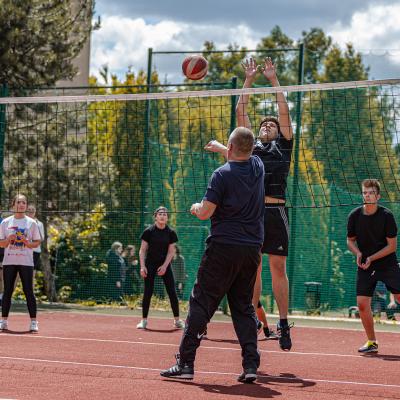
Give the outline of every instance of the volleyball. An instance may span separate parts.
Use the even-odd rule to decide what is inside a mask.
[[[208,61],[201,55],[190,55],[192,56],[187,56],[184,60],[182,64],[182,69],[183,73],[188,79],[193,80],[199,80],[205,77],[208,71]]]

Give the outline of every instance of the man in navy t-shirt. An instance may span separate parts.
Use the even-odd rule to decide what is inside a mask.
[[[215,170],[211,177],[206,193],[201,203],[193,203],[190,212],[202,220],[211,219],[211,233],[207,240],[207,247],[201,261],[196,280],[189,302],[189,311],[184,332],[177,357],[177,363],[169,369],[161,372],[162,376],[171,378],[192,379],[194,374],[194,363],[196,352],[207,326],[223,297],[227,295],[233,322],[242,350],[242,360],[243,372],[237,379],[242,382],[251,382],[255,380],[260,361],[257,345],[257,325],[252,301],[253,289],[260,257],[260,251],[264,235],[263,219],[264,207],[264,166],[258,156],[252,156],[254,136],[251,130],[240,126],[231,133],[227,147],[227,163]]]

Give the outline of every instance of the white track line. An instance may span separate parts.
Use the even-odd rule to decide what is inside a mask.
[[[29,358],[12,357],[0,356],[0,359],[15,361],[22,361],[37,362],[69,365],[84,366],[106,368],[110,368],[134,370],[157,372],[161,371],[160,369],[119,365],[90,363],[67,361],[53,360]],[[389,384],[371,383],[366,382],[344,381],[322,379],[318,379],[297,377],[286,377],[269,375],[263,377],[279,380],[291,380],[296,383],[301,381],[325,383],[348,385],[354,385],[374,387],[380,387],[400,389],[400,385]],[[212,371],[199,371],[195,370],[196,374],[232,376],[237,376],[239,373]]]
[[[139,341],[116,340],[108,339],[80,338],[49,336],[35,335],[37,334],[29,335],[8,334],[2,333],[0,337],[4,336],[19,337],[26,339],[45,339],[67,341],[81,341],[105,343],[127,344],[153,346],[179,347],[178,344],[174,343],[147,342]],[[277,350],[268,350],[258,349],[262,353],[266,353],[288,355],[294,355],[323,356],[351,358],[365,359],[365,357],[360,355],[346,354],[329,353],[307,352],[297,352],[295,351],[285,352]],[[227,351],[241,351],[240,348],[227,347],[211,346],[201,345],[200,349]]]

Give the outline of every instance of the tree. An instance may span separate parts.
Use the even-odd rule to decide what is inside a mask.
[[[94,13],[94,0],[2,0],[0,10],[0,84],[5,84],[18,90],[43,86],[50,86],[62,79],[71,79],[77,72],[77,68],[73,66],[73,60],[79,53],[90,36],[92,28],[91,20]]]

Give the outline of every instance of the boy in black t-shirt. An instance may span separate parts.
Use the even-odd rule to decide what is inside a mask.
[[[355,209],[349,214],[347,230],[347,244],[349,249],[356,257],[357,267],[357,303],[360,315],[368,340],[358,351],[362,353],[378,353],[378,347],[374,327],[374,323],[371,308],[371,301],[377,282],[381,280],[393,294],[396,300],[400,302],[400,269],[396,255],[397,241],[397,226],[392,212],[388,209],[379,205],[380,193],[380,182],[375,179],[367,179],[362,182],[362,190],[364,205]]]

